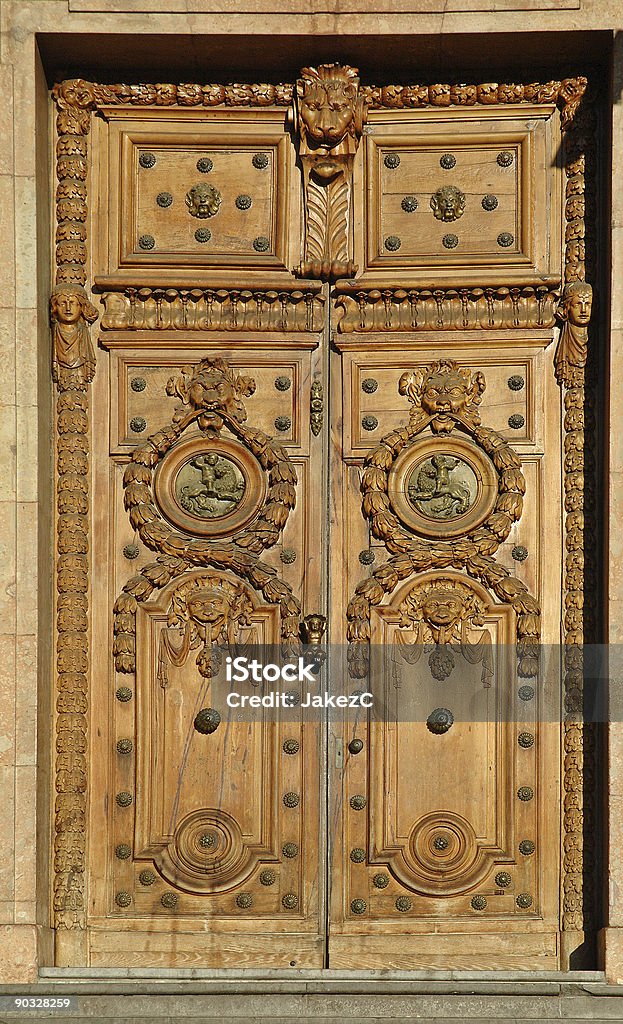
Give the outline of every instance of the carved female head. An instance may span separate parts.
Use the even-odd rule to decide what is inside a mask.
[[[76,284],[62,284],[56,286],[51,293],[50,304],[50,311],[52,322],[67,325],[75,324],[82,319],[88,323],[93,323],[98,317],[98,311],[90,301],[84,288]]]
[[[584,327],[588,326],[591,315],[593,294],[591,285],[582,281],[575,281],[565,285],[559,308],[559,317],[575,326]]]

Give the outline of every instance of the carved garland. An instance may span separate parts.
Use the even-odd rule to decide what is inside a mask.
[[[485,83],[465,85],[442,84],[416,85],[360,86],[360,95],[370,109],[392,109],[528,103],[537,104],[558,104],[564,129],[572,122],[587,84],[587,78],[579,76],[545,83]],[[116,104],[196,107],[201,106],[237,106],[241,107],[288,106],[294,101],[295,83],[266,84],[213,84],[201,85],[196,83],[166,84],[96,84],[77,79],[67,81],[55,86],[54,95],[67,103],[75,103],[73,96],[89,96],[89,104],[100,106]]]
[[[521,516],[525,486],[520,460],[502,435],[489,428],[482,427],[476,409],[485,385],[481,373],[470,378],[469,371],[460,370],[455,362],[442,360],[420,371],[402,374],[399,390],[415,403],[409,425],[385,435],[376,449],[367,457],[362,481],[363,511],[375,536],[385,544],[392,557],[358,585],[347,610],[350,672],[359,679],[367,674],[370,633],[370,609],[413,573],[421,573],[431,569],[462,568],[489,587],[500,600],[511,604],[517,615],[516,625],[520,676],[536,675],[535,645],[540,637],[540,608],[523,583],[498,564],[492,556]],[[491,459],[499,475],[498,493],[493,511],[478,529],[453,541],[429,541],[417,538],[403,528],[391,507],[389,496],[389,472],[400,453],[430,425],[433,432],[450,432],[456,423],[481,447]],[[432,378],[451,378],[456,387],[463,386],[466,407],[439,420],[433,409],[426,410],[421,401],[426,382]]]

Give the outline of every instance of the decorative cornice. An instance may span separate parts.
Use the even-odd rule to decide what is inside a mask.
[[[407,332],[449,330],[463,331],[491,329],[551,328],[555,321],[555,310],[559,292],[551,286],[515,286],[446,288],[388,288],[342,289],[335,306],[342,311],[337,328],[340,334],[355,332],[403,331]]]
[[[98,84],[76,79],[54,85],[53,95],[59,106],[93,109],[109,105],[208,107],[220,106],[243,107],[290,106],[295,93],[295,83],[266,84],[199,84],[195,83],[165,84]],[[541,83],[505,83],[453,84],[360,86],[360,95],[370,109],[397,109],[527,103],[557,105],[561,111],[562,126],[565,130],[572,122],[587,88],[587,80],[584,75]]]
[[[121,291],[106,292],[101,296],[105,309],[101,324],[103,330],[252,331],[301,332],[317,333],[323,331],[325,320],[325,297],[316,291],[308,290],[209,288],[186,288],[128,287]]]

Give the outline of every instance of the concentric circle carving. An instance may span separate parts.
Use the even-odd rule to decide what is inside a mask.
[[[498,494],[498,477],[492,462],[485,453],[468,439],[457,436],[441,440],[438,436],[426,436],[406,448],[395,461],[388,478],[388,494],[393,508],[403,523],[422,536],[447,538],[465,535],[478,528],[492,514]]]
[[[176,446],[160,464],[154,476],[154,493],[157,505],[166,519],[181,530],[196,535],[220,537],[229,536],[241,529],[256,515],[266,496],[266,479],[257,460],[241,445],[225,437],[211,444],[206,438],[194,436]]]
[[[418,820],[412,829],[406,853],[411,870],[411,879],[407,881],[407,876],[401,877],[405,884],[427,894],[443,893],[457,894],[478,883],[487,871],[486,858],[479,848],[473,828],[469,822],[461,816],[449,811],[435,811],[427,814]]]
[[[157,859],[157,866],[161,873],[169,882],[186,891],[198,893],[214,891],[227,888],[235,877],[239,876],[249,858],[249,852],[245,849],[239,825],[232,816],[221,810],[203,808],[192,812],[181,821],[172,840]]]

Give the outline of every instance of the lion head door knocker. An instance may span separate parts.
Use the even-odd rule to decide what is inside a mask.
[[[222,201],[222,195],[215,187],[205,182],[201,182],[191,187],[186,195],[185,199],[186,205],[191,216],[202,219],[210,218],[216,215],[220,208]]]
[[[493,672],[493,660],[490,631],[484,628],[486,611],[484,603],[470,586],[454,578],[439,577],[417,583],[409,592],[399,606],[400,620],[396,636],[397,651],[403,661],[411,665],[418,662],[423,653],[429,654],[428,662],[432,676],[441,681],[447,678],[455,668],[455,650],[470,664],[482,664],[481,680],[484,687],[489,687]]]
[[[432,196],[430,202],[430,206],[436,219],[446,222],[451,222],[460,218],[465,211],[466,199],[465,195],[457,186],[447,185],[439,188]]]
[[[191,651],[197,650],[196,662],[200,675],[210,680],[221,665],[223,648],[235,653],[239,645],[256,644],[256,631],[251,625],[253,606],[243,585],[213,574],[194,578],[179,587],[172,596],[166,626],[161,629],[158,658],[158,682],[165,690],[168,685],[168,664],[183,668]]]
[[[593,297],[593,291],[591,285],[583,281],[573,281],[565,286],[556,314],[562,325],[554,360],[556,376],[559,382],[569,385],[572,381],[574,369],[582,369],[586,366],[588,347],[588,329],[591,317]]]
[[[304,256],[298,271],[303,276],[330,279],[354,275],[356,268],[351,259],[349,234],[352,170],[366,116],[366,104],[359,90],[358,69],[336,63],[301,69],[301,77],[297,82],[290,122],[296,133],[305,186],[305,229]]]
[[[402,373],[397,390],[412,403],[408,426],[391,430],[366,458],[362,477],[363,511],[374,537],[386,546],[390,559],[360,582],[348,608],[349,674],[363,679],[369,667],[370,609],[412,573],[461,569],[482,582],[501,602],[511,605],[516,614],[518,673],[526,677],[538,673],[536,650],[540,633],[540,608],[523,583],[493,557],[522,515],[525,484],[520,459],[503,435],[481,424],[480,407],[486,384],[483,373],[449,360],[440,360]],[[427,579],[401,611],[403,628],[415,630],[413,644],[432,644],[430,666],[435,678],[447,678],[455,660],[450,644],[457,644],[469,662],[474,648],[474,659],[483,664],[483,685],[487,685],[492,671],[486,630],[477,643],[473,631],[483,627],[483,607],[467,583],[443,577],[438,581]]]

